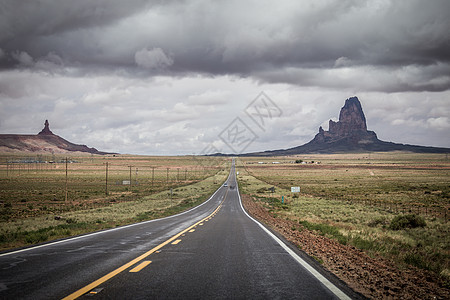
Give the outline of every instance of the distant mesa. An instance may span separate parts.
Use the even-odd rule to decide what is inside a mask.
[[[319,131],[311,141],[303,145],[288,149],[276,150],[244,154],[246,156],[271,156],[320,153],[328,154],[335,153],[389,151],[406,151],[422,153],[450,153],[450,148],[429,147],[394,143],[379,140],[375,132],[367,130],[366,119],[362,109],[361,103],[357,97],[351,97],[345,101],[344,105],[341,109],[338,122],[329,121],[329,130],[325,131],[322,127],[319,127]]]
[[[44,127],[37,135],[28,135],[6,134],[0,134],[0,152],[14,152],[59,153],[63,153],[80,152],[103,155],[108,154],[112,154],[114,153],[103,152],[85,145],[74,144],[52,133],[48,120],[45,120]]]

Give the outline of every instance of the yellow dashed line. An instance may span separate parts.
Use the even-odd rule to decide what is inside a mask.
[[[134,273],[135,273],[140,271],[152,262],[153,261],[145,261],[143,262],[134,268],[129,271],[129,272]]]
[[[177,239],[179,240],[176,240],[170,244],[174,245],[179,244],[177,243],[181,242],[181,239]]]
[[[94,289],[103,283],[122,272],[133,265],[147,257],[153,253],[160,251],[161,248],[173,241],[185,233],[194,228],[198,225],[203,225],[203,223],[208,217],[213,216],[221,209],[222,205],[226,198],[226,194],[224,198],[221,203],[211,215],[187,228],[150,250],[136,258],[116,269],[107,274],[100,278],[65,297],[63,300],[69,300],[75,299],[91,291],[94,292]],[[151,263],[151,261],[145,261],[133,269],[133,270],[143,265],[141,269]],[[178,242],[174,241],[177,243],[182,240],[180,240]]]

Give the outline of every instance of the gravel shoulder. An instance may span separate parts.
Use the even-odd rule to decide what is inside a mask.
[[[310,256],[319,262],[328,270],[334,274],[355,291],[371,299],[450,299],[450,291],[437,276],[429,272],[415,268],[399,269],[394,266],[388,261],[380,257],[370,257],[363,251],[354,247],[341,244],[337,241],[327,238],[305,228],[293,221],[275,217],[263,206],[253,200],[251,196],[243,194],[241,198],[245,209],[251,215],[275,231]]]

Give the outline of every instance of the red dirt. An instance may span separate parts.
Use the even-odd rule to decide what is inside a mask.
[[[256,202],[248,195],[242,195],[242,201],[245,208],[251,215],[282,235],[289,241],[300,248],[306,253],[323,262],[322,266],[333,273],[355,291],[369,298],[376,299],[450,299],[450,290],[446,288],[438,276],[430,272],[412,267],[406,270],[400,270],[387,260],[380,257],[372,258],[363,251],[351,246],[343,245],[336,241],[317,234],[305,228],[299,230],[291,229],[302,227],[298,222],[273,217],[268,210]]]

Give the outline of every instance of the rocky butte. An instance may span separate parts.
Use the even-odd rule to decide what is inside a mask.
[[[367,130],[366,119],[362,109],[361,103],[357,97],[351,97],[345,101],[344,105],[341,109],[338,122],[329,121],[329,129],[327,132],[320,126],[319,131],[311,141],[303,145],[288,149],[276,150],[254,153],[244,154],[247,156],[267,156],[288,155],[317,153],[335,153],[358,152],[385,151],[406,151],[422,153],[450,153],[450,148],[444,148],[420,146],[388,142],[379,140],[375,132]]]
[[[354,144],[368,144],[378,141],[376,133],[372,131],[368,131],[367,128],[365,116],[362,110],[361,104],[356,96],[346,100],[345,103],[340,112],[339,121],[335,123],[333,120],[329,120],[329,131],[324,131],[322,127],[319,128],[319,132],[310,143],[323,144],[337,142],[341,143],[344,142]]]
[[[49,123],[48,120],[45,120],[44,127],[38,134],[39,135],[52,135],[54,134],[50,131],[49,127]]]
[[[102,152],[94,148],[87,147],[86,145],[80,145],[72,143],[51,132],[48,120],[45,120],[44,127],[37,135],[29,135],[7,134],[0,134],[0,152],[26,152],[49,153],[59,153],[84,152],[94,154],[110,154],[112,153]]]

